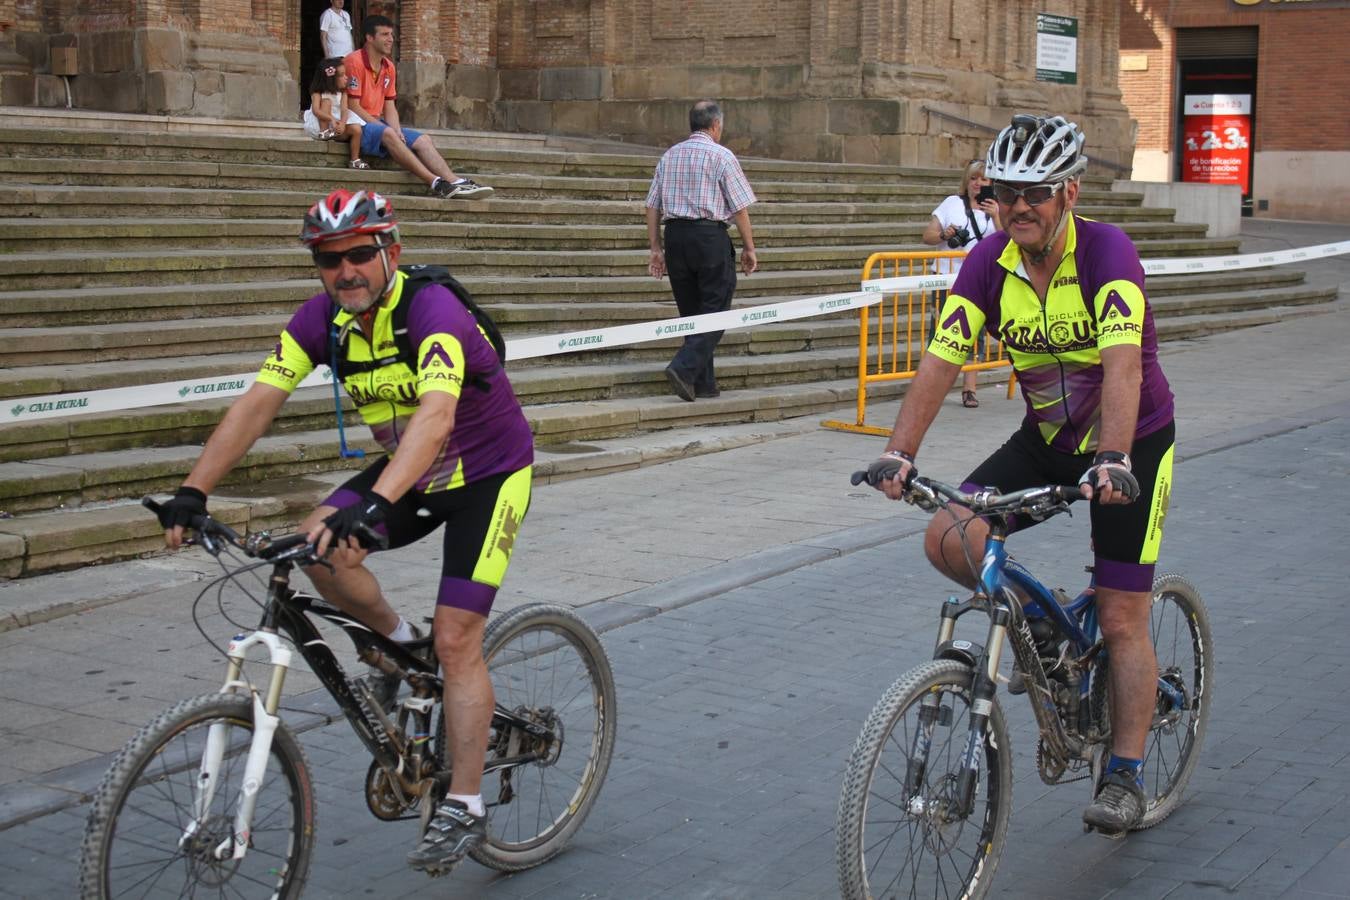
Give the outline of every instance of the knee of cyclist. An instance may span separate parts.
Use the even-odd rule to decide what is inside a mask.
[[[1099,625],[1103,639],[1109,644],[1121,640],[1128,640],[1139,636],[1148,637],[1148,619],[1146,614],[1141,618],[1119,609],[1114,609],[1108,604],[1098,604]]]
[[[481,660],[481,645],[478,636],[463,629],[443,628],[438,624],[435,634],[435,646],[438,658],[441,663],[443,670],[450,671],[460,670],[474,663],[475,659],[474,654]]]

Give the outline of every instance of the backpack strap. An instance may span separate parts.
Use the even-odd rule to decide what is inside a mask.
[[[413,300],[422,289],[433,284],[446,288],[469,312],[477,325],[482,326],[498,357],[496,366],[488,372],[470,374],[465,383],[483,392],[491,390],[490,378],[503,370],[504,346],[498,346],[500,335],[495,325],[474,301],[471,294],[452,276],[446,267],[434,265],[417,265],[399,268],[406,276],[400,303],[393,311],[392,323],[394,339],[400,357],[406,358],[410,367],[415,369],[417,348],[413,347],[408,332],[407,320]]]

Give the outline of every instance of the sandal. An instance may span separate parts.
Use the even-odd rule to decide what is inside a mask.
[[[962,405],[967,408],[978,408],[979,403],[974,390],[962,390]]]
[[[349,167],[353,169],[364,170],[370,169],[370,166],[362,159],[358,158],[350,161]]]

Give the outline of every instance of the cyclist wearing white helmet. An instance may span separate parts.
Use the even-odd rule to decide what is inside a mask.
[[[300,525],[332,564],[305,570],[324,598],[397,642],[421,637],[390,605],[363,560],[371,548],[406,546],[446,525],[434,620],[434,643],[444,682],[444,711],[453,772],[449,792],[409,862],[417,868],[440,868],[455,862],[485,838],[485,810],[479,788],[495,698],[481,651],[487,616],[506,571],[520,524],[529,506],[533,452],[532,434],[495,348],[468,308],[444,284],[414,280],[397,268],[401,250],[398,225],[390,204],[378,194],[337,190],[318,202],[306,214],[300,238],[309,248],[324,290],[303,303],[288,323],[253,386],[233,404],[174,497],[163,504],[160,518],[169,546],[178,546],[192,516],[205,514],[207,496],[268,428],[290,393],[320,364],[333,369],[386,455],[335,490]],[[383,704],[392,704],[399,680],[386,679],[373,685]],[[413,353],[399,350],[401,339]]]
[[[1005,231],[982,240],[967,257],[950,292],[881,459],[871,465],[872,482],[889,497],[899,500],[915,471],[914,456],[982,328],[1005,345],[1027,403],[1022,428],[965,479],[965,491],[994,487],[1005,492],[1048,483],[1079,483],[1094,502],[1091,509],[1094,572],[1102,634],[1110,653],[1112,755],[1084,822],[1117,837],[1139,824],[1148,802],[1139,773],[1155,699],[1156,659],[1148,636],[1152,580],[1169,499],[1174,437],[1172,393],[1158,364],[1156,336],[1137,250],[1121,229],[1074,215],[1086,162],[1082,130],[1062,117],[1014,116],[990,146],[985,163]],[[941,512],[930,521],[925,544],[926,555],[941,572],[970,588],[979,582],[963,546],[963,529]],[[964,539],[978,557],[989,529],[982,521],[954,512],[964,523]]]

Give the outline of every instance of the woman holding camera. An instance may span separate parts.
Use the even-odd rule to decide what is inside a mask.
[[[983,159],[975,159],[966,164],[958,193],[945,198],[934,211],[922,235],[923,243],[930,245],[945,245],[949,249],[970,251],[983,238],[1002,228],[998,206],[993,198]],[[974,409],[979,405],[976,395],[976,372],[967,370],[964,374],[962,405]],[[933,271],[938,274],[955,273],[960,269],[961,259],[943,259],[934,260]],[[933,314],[935,322],[946,295],[944,291],[935,293],[933,300]],[[982,331],[976,350],[977,359],[985,354],[985,338]]]

